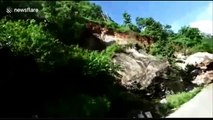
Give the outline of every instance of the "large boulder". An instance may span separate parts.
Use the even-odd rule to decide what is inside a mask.
[[[176,62],[177,60],[176,65],[179,67],[184,70],[186,70],[187,66],[193,66],[203,70],[208,69],[213,69],[212,67],[213,61],[213,54],[206,52],[198,52],[189,56],[184,56],[183,54],[179,53],[175,53],[176,60]],[[212,66],[211,67],[211,68],[208,67]]]
[[[121,66],[121,70],[117,72],[119,73],[121,77],[121,84],[127,88],[127,89],[134,90],[142,90],[148,87],[153,81],[153,80],[157,80],[155,78],[159,77],[164,76],[166,72],[169,67],[169,63],[166,61],[157,59],[156,57],[149,55],[142,51],[140,51],[140,52],[133,48],[127,48],[129,49],[125,49],[124,52],[118,53],[113,57],[113,62]]]
[[[206,52],[198,52],[196,53],[191,55],[185,60],[183,64],[181,64],[183,69],[187,72],[188,69],[189,74],[193,76],[192,80],[193,79],[192,83],[195,84],[199,85],[204,84],[208,84],[212,82],[213,76],[213,54]]]
[[[198,85],[204,84],[208,84],[212,82],[213,82],[213,70],[209,71],[208,71],[204,73],[202,73],[196,77],[194,81],[191,82]]]
[[[213,62],[213,54],[206,52],[197,52],[197,53],[190,55],[185,61],[185,66],[190,65],[194,65],[192,66],[199,67],[201,69],[207,69],[207,66]]]

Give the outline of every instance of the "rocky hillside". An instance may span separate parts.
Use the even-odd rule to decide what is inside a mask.
[[[120,44],[137,43],[146,45],[147,46],[152,44],[153,43],[153,39],[150,37],[146,36],[142,36],[137,33],[132,31],[133,32],[129,32],[123,33],[115,31],[115,30],[104,27],[102,27],[102,26],[98,24],[93,22],[90,22],[86,24],[87,28],[91,33],[104,42],[108,45],[115,42],[119,44]]]
[[[188,53],[192,54],[203,51],[213,54],[212,37],[203,37],[199,30],[195,28],[186,27],[182,27],[178,33],[173,32],[170,25],[164,25],[150,17],[148,18],[142,18],[136,15],[135,24],[132,23],[131,16],[127,13],[123,13],[123,24],[119,25],[109,17],[105,18],[101,7],[88,1],[51,1],[26,2],[18,2],[1,0],[0,4],[0,8],[3,12],[9,6],[13,8],[21,8],[24,6],[34,8],[39,8],[39,12],[30,14],[12,13],[13,14],[6,13],[0,14],[0,68],[1,83],[0,92],[1,96],[0,103],[0,118],[8,118],[12,117],[17,118],[32,118],[32,116],[39,118],[141,118],[142,114],[147,114],[143,116],[157,118],[161,116],[162,109],[157,108],[159,101],[167,95],[178,93],[184,91],[188,91],[198,84],[207,84],[212,81],[212,54],[209,55],[211,60],[197,66],[186,67],[189,62],[187,62],[188,56],[182,57],[183,67],[188,69],[176,68],[174,52]],[[189,58],[197,62],[200,60],[200,56]],[[205,55],[201,57],[206,59]]]

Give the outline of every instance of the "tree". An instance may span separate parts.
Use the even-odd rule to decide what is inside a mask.
[[[123,17],[124,21],[123,19],[124,23],[124,27],[127,29],[131,30],[135,32],[140,32],[140,31],[137,27],[137,26],[131,23],[131,18],[130,13],[129,15],[126,11],[123,13]]]
[[[144,28],[143,18],[137,17],[136,18],[136,24],[139,30],[142,31],[142,28]]]
[[[83,17],[85,17],[92,20],[103,21],[105,20],[106,16],[103,12],[101,6],[97,5],[94,3],[92,3],[88,1],[80,1],[78,5],[79,9],[78,7],[79,11],[80,9],[79,13],[80,11],[79,15]]]
[[[48,30],[57,38],[64,43],[68,45],[73,44],[79,44],[81,43],[83,39],[82,37],[84,33],[86,30],[86,23],[89,21],[104,21],[104,18],[103,13],[101,7],[93,3],[91,3],[87,1],[82,1],[78,2],[74,1],[49,1],[47,2],[43,2],[42,7],[42,8],[39,13],[39,16],[44,18],[47,22]],[[72,39],[69,37],[72,36]]]
[[[170,27],[168,26],[164,27],[161,23],[156,21],[152,18],[151,17],[147,18],[143,18],[137,17],[136,19],[136,23],[141,32],[142,35],[146,35],[151,37],[154,38],[155,41],[162,40],[166,41],[164,40],[166,40],[168,36],[167,29]]]
[[[125,11],[123,14],[123,20],[124,18],[123,22],[124,20],[124,25],[125,25],[129,26],[127,25],[131,24],[131,16]]]
[[[140,29],[138,29],[138,27],[136,25],[132,24],[129,25],[130,30],[134,31],[135,32],[140,33]]]
[[[202,38],[204,37],[202,35],[198,28],[192,28],[188,26],[186,26],[182,27],[178,32],[179,37],[180,36],[184,36],[190,39],[192,44],[192,45],[198,43],[200,43]]]
[[[196,28],[192,28],[188,26],[185,26],[181,28],[178,32],[176,36],[177,37],[174,37],[173,41],[178,44],[184,47],[192,47],[197,45],[201,43],[201,41],[203,38],[203,37],[200,31],[198,31],[200,30]]]
[[[172,26],[170,25],[165,25],[164,28],[165,32],[167,33],[169,37],[173,37],[175,35],[173,31],[171,30]]]

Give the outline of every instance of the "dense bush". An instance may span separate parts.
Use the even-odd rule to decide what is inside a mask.
[[[94,22],[99,24],[103,27],[106,27],[116,31],[125,33],[134,32],[154,38],[155,42],[153,46],[147,48],[151,54],[166,58],[173,62],[173,53],[176,51],[184,51],[189,50],[190,53],[201,51],[213,52],[212,38],[203,37],[198,29],[187,27],[183,27],[176,35],[172,32],[169,25],[163,25],[152,18],[136,18],[137,27],[131,23],[131,16],[127,13],[123,13],[124,21],[124,25],[120,25],[116,23],[109,17],[103,14],[101,7],[87,1],[51,1],[31,2],[9,2],[1,1],[0,8],[3,12],[9,4],[12,7],[26,7],[39,8],[40,12],[31,14],[22,13],[16,14],[15,13],[9,14],[1,13],[0,18],[7,18],[0,20],[0,54],[1,58],[0,62],[2,70],[0,72],[7,79],[2,79],[0,90],[2,97],[0,102],[2,116],[5,117],[16,115],[20,113],[21,118],[27,114],[30,117],[34,114],[44,115],[46,117],[105,117],[108,115],[112,117],[122,117],[129,113],[129,111],[136,108],[141,109],[146,107],[140,99],[127,91],[116,83],[114,76],[119,67],[111,62],[111,58],[115,53],[120,51],[124,48],[115,44],[108,47],[102,51],[98,51],[86,50],[80,47],[80,46],[89,35],[91,33],[86,30],[86,22]],[[185,97],[179,102],[172,100],[174,99],[178,100],[179,97],[171,98],[169,108],[176,107],[192,97],[193,95],[187,93],[187,97]],[[185,80],[193,76],[187,76],[191,73],[184,73],[181,75],[186,76]],[[176,79],[175,75],[171,74],[169,79]],[[27,95],[26,91],[31,93]],[[122,112],[115,114],[113,112]]]
[[[28,21],[19,21],[15,22],[2,20],[1,23],[1,31],[2,31],[0,35],[1,39],[1,45],[4,46],[10,47],[12,51],[18,54],[30,55],[35,55],[38,61],[47,63],[48,62],[52,64],[59,64],[64,65],[70,59],[75,57],[84,59],[87,63],[85,66],[86,71],[89,73],[94,74],[98,74],[98,72],[108,72],[113,70],[115,69],[110,67],[114,66],[110,63],[110,57],[113,51],[109,51],[109,55],[104,52],[100,53],[96,51],[82,50],[84,49],[77,47],[79,46],[67,46],[62,43],[61,43],[54,39],[51,35],[46,32],[43,31],[43,27],[42,24],[36,24],[34,20]]]
[[[204,52],[206,52],[213,53],[213,39],[211,38],[205,38],[200,42],[202,43],[198,44],[195,46],[191,48],[187,48],[189,49],[189,53]]]
[[[156,56],[165,57],[168,59],[172,59],[174,57],[173,55],[175,51],[174,46],[176,45],[174,44],[173,43],[169,41],[167,42],[162,41],[158,41],[152,45],[149,49],[149,53]]]
[[[34,55],[36,59],[39,63],[43,63],[51,65],[53,65],[59,59],[55,59],[56,56],[60,54],[60,52],[63,53],[62,49],[64,46],[65,50],[67,47],[58,41],[54,39],[51,35],[44,31],[43,30],[43,26],[41,22],[41,24],[37,24],[36,25],[35,20],[29,20],[25,21],[21,20],[15,22],[11,21],[1,20],[0,22],[1,26],[0,28],[2,32],[0,34],[0,40],[2,47],[9,47],[13,53],[17,54],[18,55],[26,55],[24,56],[30,55]],[[61,55],[57,57],[61,58]]]
[[[85,102],[87,103],[78,103],[81,104],[85,104],[86,108],[83,106],[78,109],[82,112],[68,114],[74,116],[83,117],[84,115],[89,116],[96,116],[96,114],[102,115],[106,113],[109,108],[107,99],[100,96],[106,93],[109,88],[113,86],[111,79],[117,68],[115,65],[111,63],[110,59],[113,53],[117,48],[110,48],[105,51],[101,52],[85,50],[75,45],[67,46],[53,38],[52,36],[43,30],[43,24],[38,24],[33,20],[25,21],[21,20],[17,21],[11,21],[1,20],[0,23],[1,29],[0,38],[0,42],[1,48],[9,48],[15,56],[28,56],[33,55],[36,60],[37,64],[41,66],[38,68],[44,72],[42,72],[43,76],[40,76],[40,79],[45,79],[42,84],[45,85],[51,84],[53,86],[59,86],[56,88],[48,88],[53,91],[50,93],[45,88],[39,87],[44,91],[42,92],[50,95],[54,93],[56,96],[64,94],[62,92],[68,92],[71,97],[73,93],[71,91],[75,90],[75,94],[91,94],[97,96],[93,98],[89,98]],[[93,105],[90,105],[89,101],[91,100],[97,102]],[[67,79],[68,75],[73,75],[68,82]],[[67,112],[66,108],[62,115],[62,117]],[[57,99],[53,99],[53,101],[58,101],[58,97]],[[84,98],[80,98],[78,99],[84,100]],[[76,99],[73,96],[72,99]],[[65,85],[66,87],[62,87]],[[46,100],[44,97],[44,101]],[[74,104],[75,100],[72,104]]]
[[[120,26],[117,30],[117,31],[122,33],[126,33],[132,30],[127,26]]]
[[[105,23],[105,27],[108,28],[115,30],[119,28],[119,25],[116,23],[112,21],[106,21]]]

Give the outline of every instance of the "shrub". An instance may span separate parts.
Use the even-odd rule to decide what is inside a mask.
[[[167,96],[167,98],[166,98],[168,102],[167,104],[169,108],[173,109],[174,108],[178,108],[183,104],[190,100],[191,99],[198,93],[201,91],[201,87],[196,87],[198,88],[195,88],[191,91],[187,92],[183,92],[172,95]]]
[[[169,58],[173,58],[173,55],[175,50],[173,46],[175,45],[171,42],[159,41],[155,42],[157,43],[153,43],[155,44],[149,48],[149,52],[150,54],[159,56]]]
[[[105,27],[110,28],[114,30],[115,30],[120,26],[116,23],[111,21],[106,21],[105,23]]]
[[[114,69],[113,65],[110,60],[111,54],[112,53],[104,54],[107,52],[100,53],[96,51],[92,51],[84,50],[75,45],[69,46],[67,46],[60,42],[56,40],[49,34],[43,30],[43,25],[41,24],[36,24],[34,20],[26,21],[19,21],[15,22],[3,20],[0,23],[1,27],[0,40],[1,45],[5,47],[8,46],[14,53],[26,55],[34,55],[39,63],[49,64],[52,67],[48,68],[50,69],[55,66],[59,66],[63,65],[68,64],[68,61],[72,59],[81,59],[85,61],[84,67],[87,74],[91,74],[95,75],[99,73],[100,72],[107,72],[111,73]]]
[[[123,50],[124,47],[121,46],[117,44],[114,44],[109,46],[106,48],[107,49],[102,52],[102,53],[112,57],[115,53],[120,51]]]
[[[87,65],[85,67],[86,70],[84,70],[88,72],[86,73],[92,75],[97,75],[99,73],[104,72],[108,73],[107,72],[110,74],[113,74],[116,69],[116,66],[112,63],[111,62],[111,57],[108,55],[103,53],[99,53],[95,51],[93,52],[92,52],[88,54],[86,53],[88,55],[85,55],[87,61]]]
[[[131,31],[131,29],[127,26],[120,26],[116,31],[123,33],[125,33]]]
[[[203,39],[201,42],[201,44],[199,44],[191,48],[189,48],[190,53],[202,52],[206,52],[213,53],[213,40],[211,39]]]
[[[18,55],[22,55],[26,56],[30,55],[34,55],[38,63],[46,63],[45,67],[48,63],[51,66],[58,61],[58,62],[64,59],[62,54],[67,47],[55,39],[49,34],[43,30],[43,25],[42,23],[38,24],[34,20],[30,20],[24,21],[25,20],[14,21],[16,22],[11,21],[1,20],[0,23],[1,27],[0,28],[1,31],[0,36],[0,42],[2,47],[9,47],[14,54]],[[63,58],[59,60],[54,58],[56,57]]]

